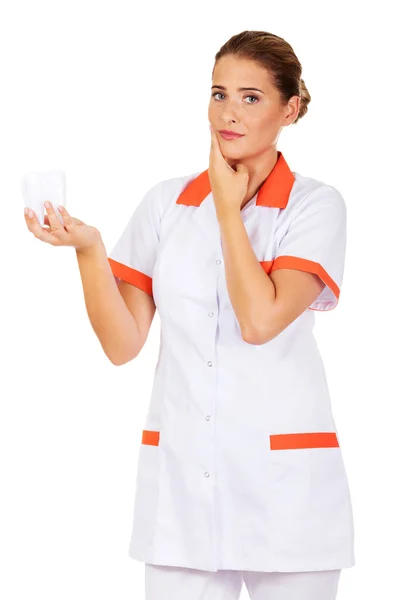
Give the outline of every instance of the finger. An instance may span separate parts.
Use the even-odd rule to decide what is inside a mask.
[[[225,157],[222,153],[221,146],[216,132],[210,124],[211,140],[210,159],[216,162],[216,163],[225,164],[225,166],[229,166],[225,159]]]
[[[44,218],[44,224],[43,228],[44,230],[49,232],[50,234],[53,231],[49,223],[48,217],[45,213]]]
[[[208,126],[210,127],[211,137],[211,143],[210,156],[217,160],[225,160],[222,154],[217,136],[211,124]]]
[[[57,216],[51,202],[48,202],[48,206],[47,207],[45,202],[45,208],[47,212],[48,216],[48,220],[50,225],[54,231],[60,230],[64,230],[63,224],[61,222]]]
[[[28,229],[33,233],[36,238],[51,244],[54,245],[60,245],[60,240],[48,231],[50,230],[41,226],[34,211],[33,211],[33,216],[31,217],[27,214],[25,214],[25,218]]]
[[[68,231],[68,227],[70,227],[74,224],[84,224],[83,221],[73,217],[70,215],[65,207],[61,205],[58,205],[58,210],[59,210],[64,222],[64,229],[65,227]]]
[[[51,229],[49,221],[48,216],[47,214],[44,214],[44,225],[48,226],[49,227],[45,227],[43,228],[47,231],[50,231]]]
[[[51,202],[49,202],[47,207],[45,202],[45,207],[47,211],[49,223],[53,231],[58,237],[61,241],[62,240],[66,241],[67,236],[67,232],[65,231],[64,226],[61,222],[59,218],[58,218]]]

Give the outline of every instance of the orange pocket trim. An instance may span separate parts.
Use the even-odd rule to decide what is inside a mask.
[[[142,435],[142,444],[153,445],[158,446],[159,444],[159,439],[160,433],[159,431],[149,430],[143,430]]]
[[[313,432],[311,433],[304,433],[282,434],[270,435],[270,446],[271,450],[294,449],[332,447],[339,447],[339,443],[335,432]]]
[[[113,259],[108,257],[108,260],[114,275],[115,276],[145,291],[148,295],[153,296],[152,285],[152,278],[143,273],[128,266],[118,262]]]

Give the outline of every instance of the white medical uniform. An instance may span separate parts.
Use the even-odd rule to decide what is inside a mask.
[[[207,571],[232,570],[297,572],[348,568],[355,564],[352,506],[347,478],[333,415],[323,363],[313,333],[315,311],[331,310],[337,305],[343,276],[346,240],[346,208],[342,196],[334,187],[291,171],[280,151],[276,164],[258,192],[240,212],[257,260],[267,274],[276,269],[287,268],[317,273],[325,285],[317,299],[279,335],[261,346],[244,342],[227,290],[221,236],[207,171],[160,181],[145,194],[108,257],[114,275],[153,296],[160,317],[161,329],[160,348],[139,456],[133,526],[128,556],[150,564],[187,567]]]

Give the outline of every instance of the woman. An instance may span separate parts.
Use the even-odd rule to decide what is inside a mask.
[[[276,142],[283,127],[297,122],[306,113],[310,97],[301,76],[301,66],[291,46],[281,38],[263,31],[245,31],[230,38],[216,55],[208,114],[211,131],[211,146],[208,170],[159,182],[144,195],[108,257],[99,232],[63,211],[64,228],[50,206],[45,228],[27,217],[28,227],[37,237],[52,244],[75,246],[90,321],[108,358],[117,366],[136,358],[145,343],[156,307],[161,319],[161,344],[139,457],[133,527],[129,556],[145,563],[146,600],[238,600],[243,581],[252,600],[335,600],[341,569],[355,565],[353,518],[348,484],[332,412],[324,367],[312,332],[315,311],[331,310],[337,305],[343,276],[346,239],[346,208],[341,194],[332,186],[290,170]]]

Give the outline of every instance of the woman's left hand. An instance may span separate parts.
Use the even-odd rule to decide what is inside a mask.
[[[209,165],[208,172],[218,219],[230,211],[240,211],[241,204],[246,195],[249,178],[248,170],[246,166],[240,163],[236,164],[234,169],[228,164],[222,154],[217,136],[210,123],[211,139],[211,144]]]

